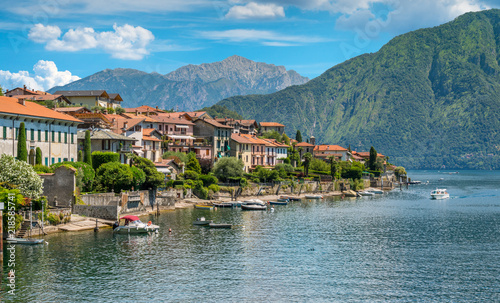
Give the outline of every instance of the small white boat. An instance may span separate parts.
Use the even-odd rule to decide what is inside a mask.
[[[323,196],[321,195],[305,195],[305,198],[308,199],[323,199]]]
[[[147,224],[142,222],[137,216],[129,215],[119,218],[125,220],[125,225],[119,226],[121,225],[115,226],[113,233],[128,234],[136,234],[154,232],[158,232],[160,226],[152,224],[150,220]]]
[[[375,194],[375,193],[368,191],[359,191],[361,192],[357,192],[362,196],[374,196]]]
[[[242,210],[267,210],[267,206],[266,205],[254,204],[242,204],[241,207]]]
[[[34,245],[43,244],[45,240],[41,239],[23,238],[18,238],[8,237],[5,241],[9,244],[15,244],[30,245]]]
[[[384,193],[383,190],[379,189],[372,188],[368,190],[366,190],[375,194],[382,194]]]
[[[446,199],[450,197],[450,196],[446,189],[436,189],[431,192],[431,198],[434,199]]]
[[[247,200],[242,203],[242,204],[249,205],[264,205],[265,207],[266,203],[265,202],[259,199],[249,199],[251,200]]]
[[[201,218],[197,218],[197,220],[193,222],[193,225],[208,225],[214,221],[210,220],[206,220],[205,217],[199,217]]]

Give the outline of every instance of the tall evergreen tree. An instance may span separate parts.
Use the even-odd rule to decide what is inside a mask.
[[[296,139],[299,143],[303,141],[302,136],[300,130],[297,130],[296,136],[295,140]]]
[[[308,152],[306,153],[305,153],[303,157],[304,157],[304,171],[306,178],[308,175],[309,171],[309,167],[312,160],[312,154]]]
[[[42,151],[38,146],[36,149],[36,157],[35,164],[37,165],[41,165],[42,163]]]
[[[371,170],[375,170],[376,168],[375,166],[377,158],[377,152],[372,145],[370,149],[369,163],[369,167]]]
[[[79,150],[77,156],[77,162],[82,162],[83,160],[83,154],[82,150]]]
[[[91,144],[90,132],[88,129],[85,134],[84,147],[84,157],[83,161],[91,166],[92,166],[91,146]]]
[[[21,122],[18,132],[17,155],[17,159],[23,161],[27,162],[28,158],[27,144],[26,139],[26,131],[24,122]]]

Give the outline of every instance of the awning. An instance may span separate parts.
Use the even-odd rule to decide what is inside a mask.
[[[180,128],[187,129],[190,127],[186,125],[175,125],[176,128]]]
[[[157,171],[158,171],[164,174],[171,174],[171,170],[165,167],[156,167]]]
[[[195,137],[184,135],[166,135],[170,138],[175,139],[195,139]]]
[[[132,215],[127,215],[125,216],[120,218],[120,220],[123,219],[130,221],[134,221],[139,220],[139,217]]]

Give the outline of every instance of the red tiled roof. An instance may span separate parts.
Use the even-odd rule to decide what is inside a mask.
[[[82,110],[83,110],[90,113],[91,111],[88,109],[84,107],[59,107],[61,108],[56,108],[53,110],[60,112],[76,112]]]
[[[361,157],[365,158],[369,158],[370,156],[370,152],[355,152],[355,154]],[[385,156],[379,153],[377,153],[377,157],[381,157],[381,158],[385,157]]]
[[[259,122],[260,126],[271,127],[284,127],[284,125],[279,123],[273,122]]]
[[[231,139],[241,144],[253,144],[253,141],[250,141],[247,137],[240,135],[242,134],[237,134],[233,133],[232,135],[231,133]]]
[[[213,119],[206,119],[200,118],[194,121],[203,121],[216,127],[223,128],[227,128],[231,129],[234,127],[224,125],[220,123]]]
[[[314,151],[346,151],[348,150],[340,146],[336,145],[317,145],[316,147],[315,145]]]
[[[151,112],[163,112],[165,111],[158,110],[155,108],[147,105],[143,105],[135,108],[124,108],[126,113],[133,113],[136,111],[140,112],[139,113],[143,112],[147,112],[149,108],[150,113]]]
[[[124,113],[120,116],[131,119],[135,119],[139,118],[146,119],[143,121],[150,122],[157,122],[156,120],[148,116],[141,114],[136,115],[134,114],[128,113]]]
[[[150,117],[158,122],[173,124],[191,125],[195,125],[192,122],[185,119],[177,118],[179,117],[170,116],[170,114],[166,114],[164,113],[154,116]]]
[[[0,112],[5,113],[37,117],[69,121],[74,122],[78,122],[82,123],[83,121],[77,119],[72,116],[52,110],[48,108],[33,102],[28,101],[24,101],[24,106],[15,98],[0,96]]]

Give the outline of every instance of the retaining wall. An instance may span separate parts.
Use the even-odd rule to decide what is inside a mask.
[[[73,205],[73,213],[78,214],[84,216],[103,219],[110,220],[117,220],[119,217],[119,206],[115,205],[104,205],[106,206],[100,205]]]

